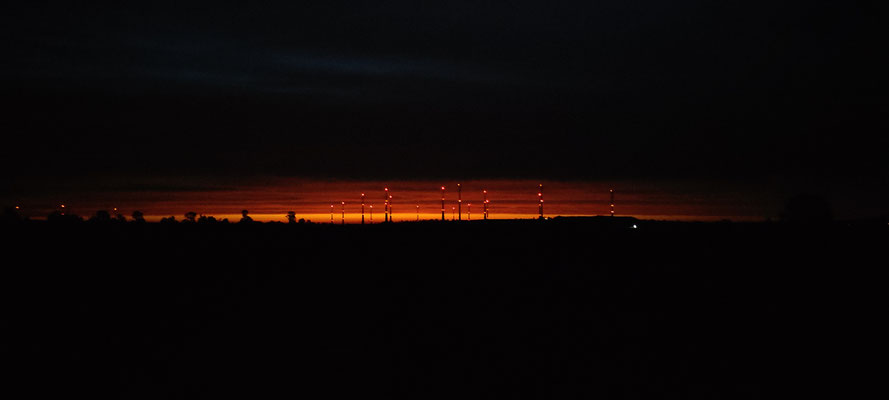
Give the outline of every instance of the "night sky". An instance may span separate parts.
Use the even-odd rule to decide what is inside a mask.
[[[69,2],[22,2],[5,6],[0,20],[3,48],[0,79],[4,104],[2,162],[8,193],[66,179],[98,179],[109,176],[153,179],[184,176],[242,177],[263,176],[360,179],[704,179],[781,182],[816,191],[823,185],[854,185],[879,194],[886,192],[889,100],[884,29],[886,6],[877,2],[677,1],[484,2],[480,1],[269,2],[239,6],[159,1],[104,5]]]

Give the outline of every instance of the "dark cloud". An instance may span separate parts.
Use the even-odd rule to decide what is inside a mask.
[[[651,1],[621,2],[408,2],[331,2],[225,5],[207,2],[162,2],[119,4],[19,3],[3,14],[5,61],[0,67],[3,100],[15,104],[5,110],[3,130],[11,133],[5,164],[41,173],[61,168],[76,174],[118,169],[146,174],[175,172],[357,176],[368,174],[415,175],[467,175],[588,177],[705,175],[751,177],[773,174],[859,174],[885,176],[878,149],[886,144],[887,83],[879,33],[884,7],[876,3]],[[461,160],[445,168],[443,159]]]

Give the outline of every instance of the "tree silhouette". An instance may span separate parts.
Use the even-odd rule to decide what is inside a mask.
[[[248,216],[248,210],[242,210],[241,212],[242,216],[241,221],[240,219],[239,223],[243,223],[245,224],[254,222],[252,218]]]
[[[289,224],[293,224],[296,223],[295,211],[288,211],[287,214],[287,219]]]
[[[195,222],[196,220],[197,215],[195,212],[191,211],[188,212],[184,214],[185,220],[182,222]]]
[[[0,215],[0,221],[7,223],[14,223],[21,222],[24,220],[19,210],[14,207],[6,207],[2,215]]]
[[[111,217],[108,211],[104,210],[99,210],[97,211],[96,211],[95,215],[88,220],[91,222],[102,223],[106,223],[111,221]]]
[[[137,210],[135,210],[131,215],[134,221],[135,222],[139,223],[143,223],[145,222],[144,215],[141,211]]]

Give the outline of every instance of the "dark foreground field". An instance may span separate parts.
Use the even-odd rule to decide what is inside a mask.
[[[3,389],[24,388],[28,398],[62,394],[130,398],[406,398],[786,398],[819,393],[852,394],[883,378],[881,369],[869,365],[883,359],[884,272],[889,231],[884,224],[793,227],[777,224],[690,224],[638,222],[638,229],[589,221],[431,223],[360,226],[257,224],[253,225],[29,223],[5,226],[1,282]]]

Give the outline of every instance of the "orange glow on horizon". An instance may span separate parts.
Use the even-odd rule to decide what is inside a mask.
[[[115,211],[128,217],[136,210],[141,211],[149,222],[172,216],[181,221],[186,211],[236,222],[241,219],[240,210],[247,209],[255,221],[264,222],[275,221],[286,222],[287,211],[294,211],[296,217],[327,224],[332,206],[330,198],[353,198],[355,193],[367,194],[360,189],[380,184],[372,181],[322,181],[280,178],[258,184],[242,183],[225,190],[145,191],[79,194],[75,193],[57,193],[52,195],[76,200],[78,214],[86,219],[109,203],[118,204]],[[759,221],[776,217],[781,205],[767,198],[750,198],[746,193],[757,193],[749,188],[717,187],[702,184],[691,185],[636,182],[557,182],[547,183],[547,216],[581,216],[610,215],[610,194],[615,183],[621,186],[620,215],[648,219],[687,220],[711,221],[725,219],[740,221]],[[462,202],[487,204],[490,219],[537,219],[542,191],[533,191],[533,182],[517,180],[464,181],[467,191],[462,199],[444,197],[444,209]],[[394,221],[416,221],[418,212],[421,220],[441,220],[442,196],[430,189],[429,181],[402,181],[385,187],[387,201],[393,198],[388,192],[397,188],[402,204],[415,204],[415,210],[391,215]],[[58,208],[67,212],[68,205],[26,199],[17,209],[25,209],[29,218],[42,219]],[[341,200],[347,223],[360,223],[362,202],[347,205]]]

